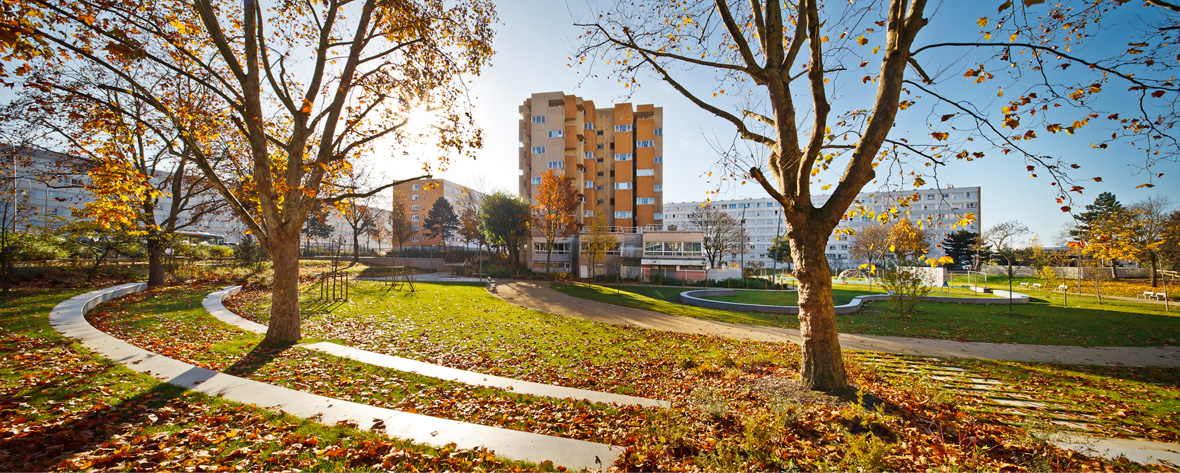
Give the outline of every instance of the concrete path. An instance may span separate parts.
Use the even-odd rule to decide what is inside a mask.
[[[840,334],[841,346],[848,349],[943,357],[956,357],[1031,362],[1047,362],[1079,364],[1180,367],[1180,347],[1089,347],[985,343],[901,337]],[[761,341],[800,343],[800,330],[713,321],[620,306],[570,296],[551,289],[546,281],[507,281],[498,286],[495,295],[508,302],[524,307],[562,315],[619,325],[629,325],[648,329]]]
[[[303,347],[369,364],[430,377],[473,385],[502,389],[517,393],[562,399],[570,398],[602,403],[628,404],[649,407],[669,407],[670,403],[665,401],[530,382],[447,367],[405,358],[376,353],[328,342],[299,345]],[[240,291],[240,286],[231,286],[209,294],[203,299],[203,306],[212,315],[222,321],[251,332],[265,333],[268,327],[243,318],[225,308],[223,304],[224,299]]]
[[[130,293],[145,290],[146,284],[136,282],[79,295],[61,303],[52,310],[49,317],[50,324],[62,335],[77,340],[87,349],[118,362],[135,371],[147,374],[169,383],[209,395],[258,406],[303,418],[312,419],[330,427],[340,422],[351,422],[366,430],[384,425],[383,432],[387,435],[437,447],[453,443],[464,449],[484,447],[503,457],[540,463],[547,460],[570,468],[604,470],[610,467],[624,449],[609,445],[498,428],[404,412],[335,399],[280,387],[204,369],[150,352],[115,338],[92,327],[83,315],[99,303]]]

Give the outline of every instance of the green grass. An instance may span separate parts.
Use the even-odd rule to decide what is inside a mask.
[[[551,288],[571,296],[622,306],[702,319],[760,325],[787,327],[798,327],[798,319],[795,315],[752,312],[727,311],[688,305],[679,302],[679,294],[686,291],[703,290],[703,288],[664,286],[602,286],[565,283],[552,283]]]
[[[837,316],[839,330],[843,333],[930,338],[978,342],[1095,346],[1164,346],[1180,344],[1180,311],[1166,313],[1163,307],[1117,301],[1098,304],[1091,299],[1070,297],[1068,308],[1062,307],[1064,300],[1059,296],[1033,299],[1026,305],[1015,305],[1011,316],[1006,305],[974,305],[925,302],[918,304],[916,314],[904,317],[891,312],[887,302],[867,303],[860,312]],[[680,293],[694,288],[643,286],[602,287],[567,284],[552,284],[553,289],[577,297],[618,305],[684,316],[729,322],[797,328],[798,322],[795,316],[728,311],[691,306],[676,302]],[[776,297],[789,298],[791,293],[777,293],[773,291],[738,291],[747,300],[772,300]],[[834,293],[838,303],[868,289],[854,286],[836,286]]]
[[[366,468],[435,469],[500,469],[516,465],[530,468],[526,463],[503,463],[480,451],[457,452],[418,446],[352,428],[330,426],[211,397],[166,384],[94,354],[57,334],[46,319],[54,305],[85,290],[38,289],[17,291],[0,302],[0,424],[13,431],[0,438],[0,470],[173,469],[227,466],[249,470],[314,469],[334,471]],[[397,458],[397,463],[382,464],[387,458]]]
[[[616,440],[599,432],[610,432],[602,427],[626,425],[621,409],[609,405],[591,404],[569,406],[562,400],[516,394],[497,389],[481,388],[376,366],[297,347],[284,350],[258,348],[262,335],[244,331],[220,322],[203,310],[201,303],[204,295],[216,289],[212,286],[187,286],[134,294],[100,306],[94,312],[95,325],[123,339],[161,354],[207,368],[275,385],[365,404],[502,427],[601,442]],[[539,415],[514,416],[509,407],[520,404],[532,405],[539,412],[575,412],[583,418],[582,425],[570,427],[566,421]],[[647,417],[638,409],[628,409],[627,414],[638,420]],[[312,343],[318,340],[310,337],[300,342]]]
[[[786,306],[796,306],[798,302],[797,291],[745,290],[735,290],[735,294],[731,296],[706,296],[701,298],[718,301],[765,305]],[[882,293],[879,291],[855,290],[843,289],[833,289],[834,304],[841,305],[849,303],[857,296]]]

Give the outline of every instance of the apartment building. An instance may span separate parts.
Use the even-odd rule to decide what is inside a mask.
[[[856,199],[857,203],[876,213],[887,212],[894,206],[909,213],[908,217],[913,221],[924,221],[931,229],[931,256],[943,254],[938,245],[947,234],[962,229],[978,233],[982,227],[980,187],[948,187],[943,189],[930,189],[884,192],[862,192]],[[765,255],[776,237],[784,233],[781,206],[769,197],[752,199],[713,200],[707,204],[724,212],[742,224],[748,238],[745,254],[729,255],[724,260],[733,263],[760,263],[769,268],[777,265]],[[860,264],[850,256],[849,248],[853,237],[841,234],[837,231],[829,239],[826,253],[832,270],[852,269]],[[667,204],[665,211],[665,225],[687,230],[693,229],[688,215],[707,203],[698,201]],[[836,229],[858,229],[880,223],[869,216],[846,217]],[[952,229],[954,224],[968,215],[975,214],[974,223]],[[818,206],[826,202],[830,194],[812,195],[812,202]],[[901,201],[914,199],[907,209],[897,204]]]
[[[599,109],[591,100],[559,92],[532,94],[520,107],[519,142],[520,195],[531,202],[546,170],[555,170],[570,179],[580,195],[580,204],[575,214],[579,225],[585,225],[601,212],[610,225],[619,229],[660,228],[663,220],[663,109],[650,104],[634,106],[627,102]],[[573,239],[566,239],[559,243],[568,252]],[[526,255],[532,265],[530,250]]]
[[[445,243],[439,236],[427,237],[425,223],[431,208],[440,197],[446,200],[454,209],[457,216],[459,212],[459,205],[465,197],[470,196],[478,201],[482,198],[483,194],[468,187],[445,179],[424,179],[400,184],[392,188],[392,192],[385,195],[397,200],[404,205],[411,224],[412,234],[406,246],[428,246],[445,244],[449,245],[460,244],[462,240],[458,235],[453,235]],[[388,223],[388,212],[384,221]]]

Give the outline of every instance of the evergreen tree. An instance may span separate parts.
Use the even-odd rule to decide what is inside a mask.
[[[456,231],[459,227],[459,220],[453,209],[452,205],[443,197],[439,197],[434,203],[425,220],[424,227],[426,231],[425,235],[429,238],[440,237],[442,241],[449,239]]]
[[[975,254],[974,248],[979,237],[979,234],[965,230],[961,230],[947,234],[941,244],[943,251],[955,261],[949,265],[951,269],[961,270],[970,268]]]
[[[1076,219],[1078,224],[1077,229],[1070,232],[1072,236],[1084,239],[1095,227],[1101,226],[1101,222],[1110,216],[1119,214],[1123,212],[1124,208],[1113,193],[1107,192],[1103,192],[1097,196],[1094,203],[1086,206],[1087,211],[1078,215]]]
[[[790,242],[788,238],[784,236],[779,236],[774,239],[772,244],[767,250],[766,257],[778,262],[788,265],[792,260]]]

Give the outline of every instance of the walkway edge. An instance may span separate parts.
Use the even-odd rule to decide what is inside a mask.
[[[243,403],[255,405],[333,426],[340,422],[353,423],[363,429],[381,419],[386,435],[437,447],[453,444],[462,449],[487,448],[499,456],[541,463],[547,460],[570,468],[604,470],[610,467],[623,449],[604,444],[498,428],[404,412],[306,393],[217,372],[185,363],[139,348],[96,329],[85,320],[85,313],[101,303],[128,294],[145,290],[146,283],[132,283],[82,294],[60,303],[50,312],[49,323],[63,336],[79,341],[84,347],[140,373],[144,373],[169,383],[209,395]]]
[[[329,342],[312,343],[299,346],[373,365],[464,384],[507,390],[515,393],[562,399],[570,398],[601,403],[667,408],[672,404],[666,401],[531,382],[442,366],[410,359],[373,352]],[[250,321],[225,308],[224,299],[240,292],[241,286],[230,286],[206,295],[202,306],[217,319],[251,332],[266,333],[267,326]]]
[[[795,315],[799,313],[799,306],[780,306],[720,301],[703,298],[711,296],[735,296],[735,289],[703,289],[682,292],[679,296],[680,302],[689,305],[726,310]],[[1012,292],[1012,299],[1007,298],[1008,291],[1001,291],[997,290],[995,294],[1004,293],[1004,297],[988,298],[956,297],[946,296],[924,296],[922,300],[926,302],[989,305],[1001,305],[1010,303],[1019,304],[1028,304],[1030,299],[1028,295]],[[890,295],[862,295],[854,297],[848,304],[834,306],[834,313],[840,315],[858,312],[862,309],[865,303],[872,302],[887,301]]]

